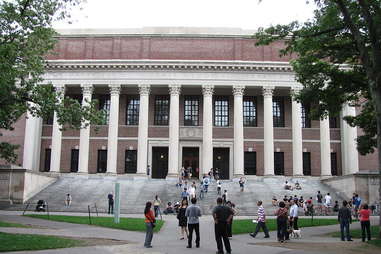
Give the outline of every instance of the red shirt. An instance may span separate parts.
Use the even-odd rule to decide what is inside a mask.
[[[145,222],[153,222],[155,221],[155,217],[153,211],[151,210],[146,214],[145,215]]]
[[[364,209],[361,209],[359,213],[360,217],[360,221],[369,221],[370,212],[369,208],[368,210]]]

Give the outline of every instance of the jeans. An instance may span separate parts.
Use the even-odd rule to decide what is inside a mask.
[[[219,223],[215,224],[215,237],[217,245],[218,253],[223,253],[223,246],[222,241],[224,242],[225,248],[227,253],[231,253],[231,248],[228,236],[227,228],[228,230],[228,224],[225,222],[217,222]]]
[[[232,237],[232,231],[233,217],[228,225],[227,223],[227,231],[228,237]]]
[[[153,230],[152,223],[150,222],[146,222],[146,235],[145,239],[144,246],[147,247],[151,246],[151,244],[153,236]]]
[[[154,206],[154,210],[155,216],[156,217],[159,215],[160,211],[159,210],[159,206]]]
[[[284,241],[286,239],[287,225],[287,218],[283,219],[284,218],[277,218],[277,236],[279,241]]]
[[[114,203],[109,202],[108,210],[108,214],[113,214],[113,211]]]
[[[371,240],[370,225],[370,221],[361,221],[362,238],[362,241],[365,241],[366,235],[368,240]]]
[[[200,244],[200,238],[199,227],[199,223],[195,223],[197,224],[188,224],[189,235],[188,240],[188,246],[192,247],[192,239],[193,231],[195,231],[196,235],[196,241],[195,239],[196,245],[197,246],[201,245]]]
[[[266,225],[265,222],[258,221],[258,223],[254,232],[253,231],[254,238],[260,230],[262,228],[266,237],[270,236],[269,235],[269,233]]]
[[[294,229],[294,230],[298,230],[298,217],[293,217],[293,219],[294,220],[290,221],[290,227]]]
[[[341,221],[340,223],[341,239],[341,240],[345,240],[345,236],[348,241],[349,239],[350,241],[351,237],[349,231],[349,225],[350,225],[349,221]],[[345,235],[344,234],[345,232]]]

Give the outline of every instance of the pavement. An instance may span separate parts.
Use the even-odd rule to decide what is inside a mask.
[[[127,241],[128,244],[117,245],[80,247],[61,249],[34,251],[26,251],[16,252],[19,254],[29,253],[42,254],[70,254],[74,253],[89,254],[127,253],[146,254],[191,254],[216,253],[216,243],[214,237],[214,223],[211,216],[207,215],[200,218],[200,235],[201,237],[200,248],[194,248],[190,249],[186,248],[187,240],[179,240],[179,231],[178,222],[175,215],[163,215],[164,225],[159,233],[155,233],[152,241],[153,249],[148,249],[143,247],[145,233],[113,229],[88,225],[75,224],[51,221],[38,219],[22,216],[22,212],[16,211],[0,211],[0,221],[4,221],[31,225],[35,227],[27,228],[10,228],[0,227],[0,232],[13,233],[62,236],[78,238],[84,237],[88,238],[111,239]],[[303,254],[301,253],[312,254],[327,253],[324,249],[317,251],[308,251],[291,249],[287,248],[287,243],[277,246],[265,246],[260,244],[267,243],[276,243],[276,232],[272,231],[269,239],[264,239],[264,233],[259,233],[255,239],[246,234],[236,235],[231,239],[232,253],[249,254],[255,253],[274,254]],[[340,230],[338,225],[304,228],[302,228],[302,239],[292,239],[291,242],[310,243],[331,243],[339,242],[340,239],[324,236],[324,234]],[[52,214],[77,215],[87,215],[79,213],[65,213],[61,212]],[[122,217],[142,217],[142,215],[136,214],[122,215]],[[358,222],[351,224],[351,228],[359,228],[360,226]],[[359,243],[361,241],[355,238],[353,242],[346,242],[349,244]],[[235,219],[254,218],[246,216],[237,216]],[[372,224],[376,224],[378,217],[372,217]],[[104,213],[99,216],[106,216]]]

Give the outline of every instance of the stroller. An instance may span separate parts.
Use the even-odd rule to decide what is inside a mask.
[[[44,200],[38,200],[35,211],[40,212],[45,212],[46,208],[46,204]]]

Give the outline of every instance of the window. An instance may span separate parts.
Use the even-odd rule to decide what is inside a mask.
[[[105,173],[107,170],[107,150],[98,150],[98,154],[97,171],[99,173]]]
[[[284,119],[284,98],[282,97],[273,97],[273,126],[276,127],[283,127],[285,126]]]
[[[214,103],[214,125],[218,127],[225,127],[229,126],[229,101],[228,97],[216,97]]]
[[[49,172],[50,171],[51,155],[51,150],[52,149],[49,148],[45,149],[45,154],[44,169],[45,172]]]
[[[311,128],[311,120],[309,114],[310,116],[310,105],[302,105],[301,110],[302,124],[302,128]]]
[[[106,113],[105,119],[103,123],[105,125],[107,125],[109,123],[110,105],[110,96],[108,95],[101,95],[99,98],[99,110],[104,110]]]
[[[139,112],[140,102],[139,98],[135,97],[132,97],[127,100],[126,121],[126,125],[138,125],[139,123]]]
[[[71,152],[71,172],[78,172],[79,155],[79,149],[72,149]]]
[[[184,125],[187,126],[198,126],[199,124],[199,97],[197,96],[188,96],[184,97]]]
[[[303,175],[311,175],[311,153],[309,152],[303,152]]]
[[[249,127],[256,127],[257,125],[257,119],[256,108],[257,110],[256,102],[256,98],[254,97],[244,97],[243,100],[243,125]]]
[[[256,152],[245,152],[244,155],[244,174],[247,175],[256,175]]]
[[[332,176],[336,176],[338,175],[337,162],[337,156],[336,152],[332,152],[331,155],[331,172]]]
[[[156,96],[155,101],[154,125],[168,125],[169,123],[169,97],[167,96]]]
[[[282,152],[274,152],[274,167],[275,175],[284,175],[284,153]]]
[[[137,150],[126,150],[125,155],[125,172],[128,173],[136,173],[137,171]]]
[[[332,128],[339,128],[339,121],[338,117],[329,117],[329,127]]]

